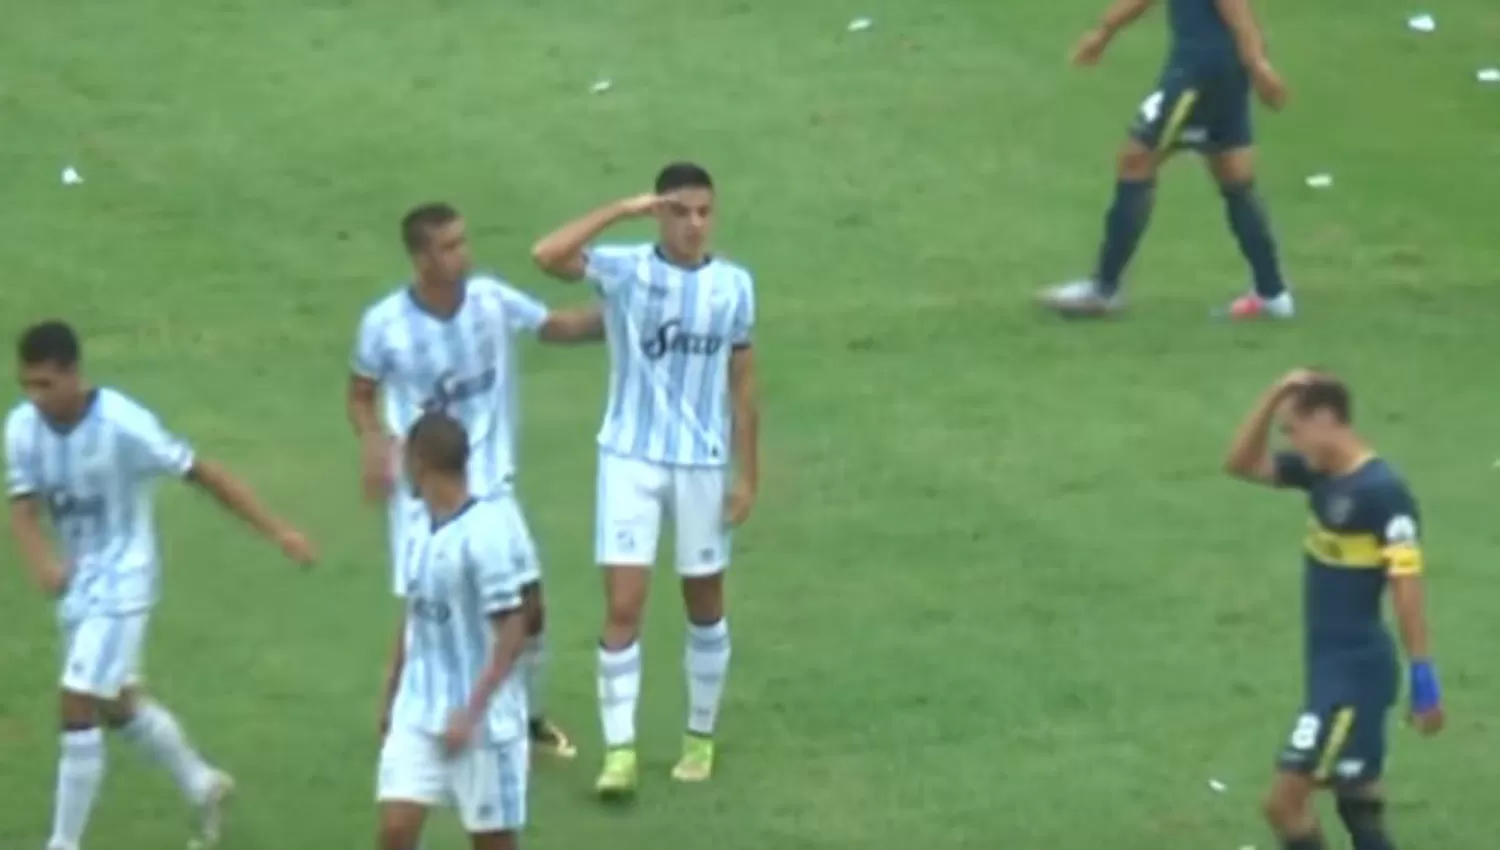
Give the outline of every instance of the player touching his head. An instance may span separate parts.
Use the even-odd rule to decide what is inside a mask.
[[[750,272],[708,252],[716,194],[709,174],[697,165],[677,162],[659,172],[653,193],[609,204],[562,227],[535,244],[532,256],[544,271],[563,280],[589,279],[602,299],[611,362],[608,398],[599,443],[595,555],[605,574],[606,608],[599,652],[598,688],[607,754],[597,787],[606,796],[628,794],[636,788],[635,717],[641,681],[640,625],[664,515],[671,515],[676,530],[675,558],[689,621],[685,663],[690,706],[683,754],[672,773],[679,781],[703,781],[713,773],[713,732],[731,655],[722,576],[730,558],[730,527],[745,521],[755,501],[758,481],[758,407],[751,339],[756,306]],[[653,215],[660,229],[656,243],[591,245],[608,227],[624,219]]]
[[[1157,88],[1142,102],[1130,135],[1118,156],[1115,196],[1105,218],[1105,234],[1092,278],[1048,289],[1041,302],[1064,315],[1091,316],[1113,313],[1121,306],[1122,276],[1146,230],[1153,205],[1158,168],[1178,148],[1195,149],[1204,155],[1223,197],[1228,224],[1252,271],[1253,291],[1231,303],[1227,314],[1237,319],[1293,317],[1294,305],[1280,266],[1267,214],[1254,188],[1255,147],[1252,140],[1250,90],[1254,90],[1268,107],[1279,110],[1287,96],[1283,83],[1266,56],[1265,43],[1247,0],[1167,0],[1172,45]],[[1116,0],[1097,27],[1085,34],[1074,55],[1076,65],[1096,64],[1115,35],[1147,11],[1155,0]]]
[[[1333,787],[1339,815],[1356,850],[1394,850],[1383,819],[1384,797],[1380,784],[1386,746],[1386,715],[1399,696],[1398,654],[1382,616],[1382,595],[1389,586],[1397,625],[1407,654],[1412,720],[1423,734],[1437,733],[1443,724],[1439,686],[1429,647],[1422,586],[1424,564],[1419,542],[1419,513],[1414,499],[1398,472],[1374,454],[1352,427],[1350,391],[1342,381],[1325,374],[1297,370],[1266,390],[1236,435],[1225,464],[1229,474],[1258,484],[1306,491],[1311,515],[1304,550],[1305,703],[1279,759],[1279,770],[1265,804],[1265,814],[1286,850],[1321,850],[1325,847],[1310,799],[1317,788]],[[1274,419],[1293,450],[1274,454],[1267,448]]]
[[[400,580],[405,609],[390,667],[390,680],[396,683],[383,711],[384,733],[378,771],[380,850],[416,850],[428,808],[452,801],[475,850],[513,850],[525,819],[528,760],[528,712],[524,681],[516,669],[529,632],[522,591],[537,580],[526,534],[504,502],[482,499],[466,479],[472,440],[458,421],[438,411],[421,415],[409,430],[404,447],[406,477],[421,505],[420,521],[408,524]]]
[[[395,590],[400,594],[400,549],[408,524],[420,522],[421,504],[399,485],[397,441],[425,411],[443,410],[463,424],[471,441],[469,484],[479,496],[496,499],[501,509],[512,513],[530,558],[537,559],[514,489],[519,400],[517,359],[513,342],[516,332],[535,334],[544,343],[563,344],[599,340],[604,335],[597,307],[555,311],[494,277],[472,274],[465,223],[457,210],[444,203],[432,203],[413,208],[401,222],[401,236],[414,270],[414,281],[379,300],[364,313],[358,333],[348,393],[348,416],[363,446],[363,477],[368,499],[386,500]],[[530,732],[535,749],[570,759],[576,751],[564,732],[545,717],[543,674],[545,666],[544,614],[540,578],[525,590],[531,634],[522,661],[531,708]]]
[[[248,487],[219,464],[197,456],[189,445],[166,430],[154,414],[121,392],[91,385],[80,372],[81,347],[75,332],[63,322],[47,321],[26,329],[18,344],[20,382],[27,398],[11,411],[5,422],[6,477],[12,530],[24,564],[47,595],[57,598],[65,654],[61,679],[61,749],[50,850],[78,850],[104,773],[105,755],[102,726],[117,731],[169,774],[199,815],[191,847],[211,847],[219,839],[221,807],[234,787],[229,775],[208,763],[191,745],[172,713],[142,691],[140,667],[149,615],[158,598],[159,560],[153,516],[154,486],[159,477],[177,477],[194,484],[277,545],[293,560],[308,565],[315,556],[311,545],[299,531],[268,513]],[[44,513],[50,520],[57,546],[49,542],[43,527]]]

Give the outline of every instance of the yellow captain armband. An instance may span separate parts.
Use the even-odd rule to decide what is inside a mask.
[[[1424,569],[1424,559],[1418,543],[1417,527],[1414,519],[1406,515],[1399,515],[1392,518],[1386,526],[1382,551],[1389,573],[1396,576],[1420,575]]]

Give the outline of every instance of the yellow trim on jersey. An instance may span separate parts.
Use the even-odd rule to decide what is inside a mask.
[[[1344,707],[1337,710],[1333,718],[1329,733],[1314,771],[1313,778],[1319,782],[1325,782],[1330,776],[1338,758],[1347,744],[1355,719],[1355,709],[1351,707]]]
[[[1421,575],[1425,568],[1425,561],[1422,552],[1418,546],[1410,542],[1404,542],[1387,546],[1383,551],[1383,555],[1389,567],[1390,574],[1394,576],[1412,576]]]
[[[1180,94],[1173,106],[1157,144],[1158,153],[1167,151],[1177,140],[1190,113],[1198,98],[1198,91],[1194,89],[1187,89]]]
[[[1330,530],[1323,526],[1315,519],[1310,519],[1305,544],[1306,551],[1315,559],[1331,567],[1358,569],[1378,569],[1386,566],[1386,559],[1379,540],[1375,534],[1367,532],[1339,532]]]

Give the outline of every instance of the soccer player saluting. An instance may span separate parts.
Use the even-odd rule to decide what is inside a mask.
[[[1279,110],[1287,93],[1266,55],[1265,45],[1247,0],[1168,0],[1172,48],[1156,90],[1141,104],[1135,124],[1118,158],[1114,200],[1106,215],[1104,237],[1092,279],[1057,286],[1043,294],[1043,303],[1066,315],[1101,315],[1120,308],[1122,275],[1146,230],[1153,204],[1157,169],[1177,147],[1202,151],[1222,194],[1230,228],[1252,270],[1254,289],[1230,305],[1229,316],[1242,319],[1260,317],[1291,318],[1295,308],[1281,271],[1268,218],[1254,188],[1255,151],[1252,140],[1250,92],[1252,86],[1266,105]],[[1095,65],[1116,33],[1150,8],[1153,0],[1116,0],[1097,27],[1083,36],[1073,60],[1080,65]]]
[[[359,329],[348,394],[348,414],[362,445],[365,494],[374,501],[386,498],[395,592],[403,593],[399,561],[407,525],[420,521],[421,503],[395,484],[399,455],[393,451],[396,437],[404,434],[425,410],[442,410],[462,422],[471,440],[469,483],[477,495],[498,500],[500,509],[511,513],[530,558],[537,557],[513,490],[519,394],[513,336],[516,331],[535,333],[542,342],[565,343],[601,339],[603,330],[597,308],[554,311],[493,277],[471,274],[465,223],[455,208],[436,202],[412,209],[402,220],[401,235],[415,272],[415,281],[382,298],[364,313]],[[531,708],[530,733],[537,748],[568,759],[575,750],[565,734],[544,716],[542,675],[545,664],[544,621],[540,579],[525,592],[531,634],[522,661]]]
[[[1397,471],[1375,455],[1351,427],[1351,393],[1341,381],[1329,375],[1298,371],[1285,377],[1264,394],[1237,433],[1225,465],[1232,475],[1260,484],[1307,491],[1311,517],[1305,547],[1305,704],[1279,760],[1279,771],[1265,805],[1268,820],[1287,850],[1320,850],[1325,847],[1310,800],[1318,786],[1334,788],[1338,812],[1356,850],[1391,850],[1394,846],[1383,824],[1384,797],[1379,783],[1385,755],[1385,719],[1399,691],[1397,651],[1382,618],[1382,593],[1390,586],[1395,617],[1409,661],[1411,713],[1416,727],[1428,735],[1439,731],[1443,722],[1438,683],[1429,648],[1422,589],[1423,558],[1419,545],[1419,516],[1415,501]],[[1268,449],[1268,432],[1275,417],[1294,450],[1273,455]]]
[[[713,734],[731,652],[723,595],[723,574],[731,554],[728,528],[745,520],[754,504],[758,479],[757,407],[751,338],[755,311],[753,283],[746,269],[709,253],[715,194],[710,174],[697,165],[678,162],[659,172],[654,193],[606,205],[544,237],[532,250],[541,269],[564,280],[589,279],[602,298],[611,363],[608,398],[599,441],[595,554],[605,571],[606,609],[599,653],[598,686],[607,756],[597,787],[605,795],[629,794],[636,785],[635,716],[641,681],[639,631],[664,512],[672,516],[676,530],[675,557],[689,620],[685,663],[690,707],[684,749],[672,775],[683,782],[709,779],[713,766]],[[655,216],[660,230],[656,244],[589,245],[613,223],[640,216]],[[732,454],[737,477],[731,486],[727,472]]]
[[[406,476],[423,504],[421,521],[409,524],[401,581],[406,607],[390,668],[390,679],[398,683],[383,712],[377,796],[380,803],[380,847],[384,850],[415,850],[428,808],[452,800],[476,850],[512,850],[524,821],[528,763],[528,715],[524,681],[514,670],[528,638],[522,591],[537,580],[528,540],[515,515],[501,500],[482,500],[470,488],[465,471],[470,463],[471,440],[459,422],[437,411],[424,414],[411,427],[404,447]]]
[[[293,560],[308,565],[315,554],[303,534],[269,514],[246,485],[216,463],[197,457],[190,446],[166,430],[153,413],[117,390],[91,386],[80,372],[81,346],[71,327],[50,320],[28,328],[19,340],[20,382],[27,398],[11,411],[5,422],[5,449],[12,529],[24,564],[46,593],[58,599],[65,654],[61,679],[61,748],[50,850],[78,850],[104,773],[105,755],[101,724],[120,733],[168,772],[199,815],[191,847],[209,847],[218,841],[221,807],[234,787],[229,775],[208,763],[190,744],[172,713],[142,692],[140,665],[149,615],[158,598],[159,560],[153,516],[153,485],[160,476],[180,477],[198,486],[278,546]],[[41,520],[48,514],[58,545],[49,544]]]

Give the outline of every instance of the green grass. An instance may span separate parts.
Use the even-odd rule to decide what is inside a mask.
[[[405,274],[393,224],[409,204],[441,196],[467,211],[482,259],[558,304],[578,296],[537,280],[524,247],[560,218],[643,185],[667,158],[701,158],[722,181],[722,245],[758,272],[766,468],[760,512],[740,538],[732,601],[737,653],[724,721],[721,777],[707,788],[675,788],[665,779],[683,712],[678,603],[664,575],[650,621],[642,731],[647,784],[634,811],[606,811],[587,796],[599,753],[591,677],[600,598],[591,556],[593,432],[602,402],[602,351],[528,352],[523,496],[546,560],[553,623],[553,704],[586,746],[579,764],[536,771],[528,845],[539,848],[778,847],[1268,847],[1255,802],[1297,706],[1299,500],[1234,486],[1217,474],[1218,455],[1249,399],[1285,368],[1319,362],[1356,383],[1364,428],[1412,480],[1428,516],[1434,631],[1449,690],[1452,730],[1431,743],[1394,731],[1394,825],[1411,846],[1479,850],[1493,844],[1497,709],[1494,486],[1499,407],[1488,378],[1499,334],[1500,89],[1474,83],[1474,68],[1500,61],[1500,12],[1486,0],[1439,0],[1437,34],[1407,33],[1404,3],[1272,4],[1266,20],[1295,99],[1285,115],[1261,120],[1263,179],[1304,316],[1295,326],[1229,328],[1204,319],[1246,280],[1210,185],[1189,162],[1174,165],[1136,270],[1130,319],[1085,327],[1046,320],[1027,304],[1033,289],[1086,270],[1107,192],[1112,148],[1157,71],[1161,21],[1124,36],[1100,71],[1074,74],[1061,61],[1095,2],[667,0],[73,2],[16,0],[0,33],[0,161],[4,161],[0,304],[6,327],[62,313],[86,331],[91,373],[142,398],[203,450],[228,461],[323,542],[327,563],[305,576],[180,487],[160,503],[168,578],[149,649],[152,686],[243,784],[229,850],[370,846],[376,690],[393,617],[379,517],[357,502],[357,454],[341,418],[346,362],[359,310]],[[54,771],[55,639],[50,610],[9,558],[0,576],[0,846],[42,846]],[[117,745],[91,835],[93,848],[177,847],[184,825],[171,787]],[[452,821],[442,818],[431,847],[460,846]],[[1329,191],[1306,190],[1302,177],[1326,169],[1337,181]],[[88,182],[65,190],[56,177],[71,162]],[[843,32],[856,14],[876,19],[869,33]]]

